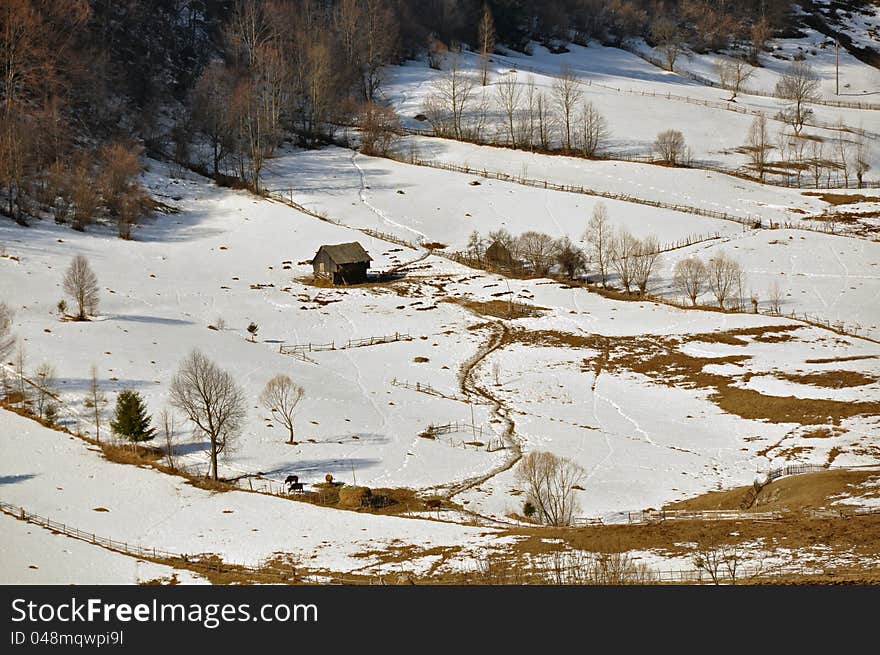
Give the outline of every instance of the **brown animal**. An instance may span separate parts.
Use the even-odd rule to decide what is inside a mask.
[[[429,499],[425,501],[425,505],[427,509],[435,509],[439,510],[442,505],[442,499]]]
[[[299,482],[298,476],[294,475],[290,475],[285,479],[288,489],[288,493],[299,492],[304,492],[304,488],[303,483]]]
[[[326,474],[325,476],[325,480],[328,484],[332,484],[333,482],[333,476],[330,474]]]

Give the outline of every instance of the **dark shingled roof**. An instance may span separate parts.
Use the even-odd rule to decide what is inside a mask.
[[[372,261],[371,257],[358,242],[347,243],[331,245],[322,245],[317,252],[315,258],[323,250],[335,264],[339,265]]]

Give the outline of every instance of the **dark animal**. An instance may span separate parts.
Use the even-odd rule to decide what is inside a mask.
[[[299,492],[304,492],[303,483],[298,482],[298,476],[294,475],[290,475],[285,479],[285,483],[288,487],[288,493]]]
[[[442,503],[442,499],[429,499],[425,501],[426,508],[431,509],[435,509],[440,510]]]

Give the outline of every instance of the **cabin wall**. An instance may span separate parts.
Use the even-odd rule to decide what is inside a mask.
[[[324,252],[321,252],[318,256],[314,258],[312,262],[313,268],[313,274],[317,277],[331,278],[336,272],[336,266]]]
[[[367,278],[368,263],[356,263],[339,266],[333,277],[335,284],[355,284],[365,282]]]

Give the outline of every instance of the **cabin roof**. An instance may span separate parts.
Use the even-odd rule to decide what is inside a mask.
[[[315,258],[323,251],[335,264],[340,265],[355,263],[359,263],[372,261],[371,257],[358,242],[353,242],[344,244],[322,245],[316,253]]]

